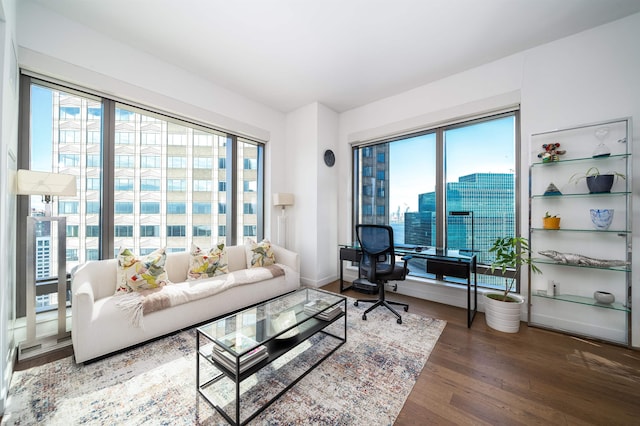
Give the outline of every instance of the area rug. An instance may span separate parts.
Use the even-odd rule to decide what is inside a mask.
[[[190,329],[87,365],[76,365],[71,357],[14,373],[2,424],[29,425],[40,423],[50,425],[112,425],[116,424],[147,425],[224,425],[228,422],[196,392],[195,329]],[[403,324],[397,324],[391,313],[382,308],[374,309],[363,322],[362,315],[369,303],[354,307],[351,299],[348,304],[347,327],[347,342],[248,424],[253,425],[387,425],[393,424],[447,322],[403,312]],[[256,380],[266,383],[275,377]]]

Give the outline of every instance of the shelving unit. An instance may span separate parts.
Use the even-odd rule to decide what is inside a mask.
[[[532,161],[529,168],[529,228],[532,259],[543,274],[529,274],[529,325],[559,331],[578,336],[629,346],[631,333],[631,243],[632,195],[631,118],[624,118],[531,134],[530,145]],[[603,174],[614,173],[623,174],[625,178],[616,178],[610,193],[590,193],[585,180],[575,178],[595,167]],[[614,209],[613,220],[608,229],[597,229],[591,220],[590,209]],[[543,152],[543,144],[560,143],[559,150],[567,151],[555,157],[555,161],[543,161],[537,154]],[[547,213],[561,217],[560,230],[543,229],[542,218]],[[610,304],[599,303],[593,298],[594,291],[605,291],[615,295],[615,302]],[[551,182],[560,190],[560,194],[545,193]],[[569,258],[567,262],[560,261],[562,257]]]

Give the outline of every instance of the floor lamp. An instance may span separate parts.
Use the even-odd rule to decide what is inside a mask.
[[[277,241],[277,245],[281,246],[286,248],[286,237],[287,219],[285,210],[287,206],[292,206],[294,203],[294,195],[290,193],[273,193],[273,206],[281,206],[281,214],[278,218]]]
[[[26,271],[25,275],[26,287],[26,340],[19,344],[18,356],[19,360],[30,358],[60,347],[71,344],[70,333],[66,331],[66,299],[67,289],[66,256],[66,217],[51,217],[51,196],[66,196],[75,197],[77,193],[76,177],[72,175],[26,170],[17,170],[17,195],[41,195],[45,204],[45,216],[27,216],[26,254],[25,258]],[[57,291],[58,299],[57,334],[40,338],[36,334],[36,315],[35,306],[37,293],[36,288],[36,281],[37,235],[39,222],[49,223],[51,228],[53,223],[57,223],[57,257],[58,275]]]

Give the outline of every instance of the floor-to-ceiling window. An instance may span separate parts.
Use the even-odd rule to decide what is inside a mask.
[[[354,222],[385,224],[393,226],[395,245],[447,248],[476,254],[482,272],[488,272],[484,266],[491,264],[492,257],[488,250],[497,237],[517,235],[517,207],[516,178],[518,171],[518,111],[501,114],[426,130],[387,140],[375,141],[353,147],[354,183]],[[412,259],[410,263],[411,275],[434,278],[426,270],[424,259]],[[481,286],[500,287],[505,284],[501,278],[489,275],[478,275]]]
[[[77,176],[78,196],[54,198],[51,208],[53,215],[65,216],[67,220],[67,270],[87,261],[114,257],[122,246],[142,255],[164,246],[168,252],[189,250],[191,242],[206,248],[222,242],[229,244],[242,243],[244,237],[263,238],[263,144],[161,112],[129,104],[58,83],[23,75],[21,99],[21,120],[29,125],[20,127],[22,144],[18,168],[69,174]],[[41,230],[38,243],[43,254],[37,278],[42,283],[56,279],[57,269],[45,252],[51,251],[46,230]],[[45,207],[40,196],[32,196],[27,204],[19,204],[19,216],[44,215]],[[37,305],[43,309],[55,302],[55,295],[39,294]],[[18,269],[24,269],[24,257],[20,261]],[[18,295],[18,304],[24,304],[24,298]]]

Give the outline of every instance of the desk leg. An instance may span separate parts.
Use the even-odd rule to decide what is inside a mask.
[[[341,293],[351,288],[351,286],[345,288],[344,286],[343,273],[343,264],[344,262],[341,258],[340,261],[340,291]]]
[[[470,328],[477,312],[477,266],[475,256],[469,266],[469,273],[467,281],[468,288],[467,291],[467,302],[468,324],[468,328]],[[471,275],[473,272],[473,280],[474,306],[472,311],[471,309]]]

